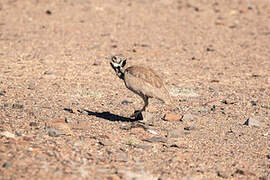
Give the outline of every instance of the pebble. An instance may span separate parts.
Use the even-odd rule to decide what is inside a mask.
[[[163,120],[168,121],[179,121],[183,118],[179,115],[175,114],[172,114],[168,113],[170,114],[165,114],[163,118]]]
[[[112,146],[114,144],[111,140],[107,139],[108,140],[105,139],[101,139],[103,140],[99,140],[99,144],[103,146]]]
[[[60,135],[60,134],[57,130],[57,129],[50,127],[48,127],[47,130],[48,135],[52,137],[59,137]]]
[[[176,128],[178,129],[169,130],[167,133],[167,137],[170,138],[179,138],[184,136],[185,135],[189,134],[190,133],[186,131],[185,132],[183,128]]]
[[[0,96],[4,96],[6,92],[7,91],[0,91]]]
[[[258,104],[254,101],[250,101],[251,105],[256,106]]]
[[[29,126],[37,126],[37,123],[35,122],[31,122],[30,121]]]
[[[52,75],[54,73],[50,71],[46,71],[45,70],[44,75]]]
[[[184,115],[183,116],[182,121],[193,121],[197,120],[197,118],[191,114],[189,113]]]
[[[24,108],[24,106],[20,104],[13,104],[12,107],[14,109],[20,109]]]
[[[153,137],[145,139],[141,139],[144,141],[152,143],[159,142],[166,143],[167,141],[167,139],[159,136],[153,136]]]
[[[60,119],[55,119],[51,120],[48,124],[47,123],[45,127],[47,131],[47,133],[48,135],[53,137],[57,137],[61,135],[73,135],[73,133],[71,129],[67,123],[66,124],[65,119],[58,118]]]
[[[128,104],[131,104],[133,102],[126,100],[124,100],[120,103],[126,105]]]
[[[256,117],[251,117],[246,120],[244,124],[244,125],[251,126],[260,127],[264,127],[266,126],[264,122],[262,122],[268,118],[260,116],[254,116]]]
[[[193,130],[197,129],[196,128],[195,126],[188,126],[184,127],[184,130],[188,131]]]
[[[4,132],[0,132],[0,135],[3,136],[7,137],[8,138],[15,138],[15,135],[7,131],[2,131]]]
[[[73,121],[69,118],[65,117],[65,123],[71,123]]]
[[[5,162],[2,166],[3,168],[7,168],[11,166],[12,164],[9,162]]]
[[[223,171],[217,171],[217,176],[219,176],[219,177],[227,179],[230,175],[229,172]]]

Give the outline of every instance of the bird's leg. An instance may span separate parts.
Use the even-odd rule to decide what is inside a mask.
[[[140,96],[142,97],[144,101],[144,105],[142,109],[134,112],[130,117],[135,117],[136,120],[137,118],[141,112],[145,111],[147,106],[148,106],[149,102],[148,101],[148,97],[146,96]]]

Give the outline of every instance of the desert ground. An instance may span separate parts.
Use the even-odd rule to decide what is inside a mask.
[[[186,180],[209,179],[270,179],[270,0],[264,0],[154,0],[6,0],[0,2],[0,179],[60,179],[157,180],[182,179]],[[143,121],[130,118],[130,114],[142,107],[143,101],[135,94],[128,90],[110,66],[110,58],[114,55],[127,57],[127,66],[138,65],[152,67],[162,78],[179,111],[169,112],[165,104],[152,98]],[[176,113],[180,118],[173,120],[165,120],[163,115]]]

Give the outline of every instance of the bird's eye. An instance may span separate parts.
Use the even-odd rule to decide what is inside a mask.
[[[118,60],[117,59],[116,56],[113,56],[112,59],[114,61]]]

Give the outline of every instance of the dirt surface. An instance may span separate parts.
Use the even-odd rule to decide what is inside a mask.
[[[220,1],[150,0],[125,1],[121,0],[7,0],[0,3],[0,179],[179,179],[270,179],[270,21],[270,0],[224,0]],[[157,100],[151,100],[146,123],[130,120],[129,115],[142,106],[142,100],[125,88],[124,84],[115,74],[109,64],[109,59],[113,54],[128,57],[127,66],[139,64],[151,67],[160,74],[180,110],[181,121],[166,121],[162,119],[167,108]]]

